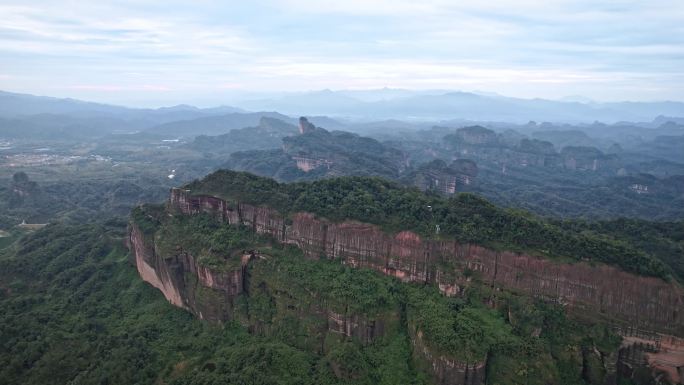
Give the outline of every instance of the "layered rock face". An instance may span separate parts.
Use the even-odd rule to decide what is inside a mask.
[[[680,336],[684,335],[683,294],[680,286],[654,278],[636,276],[606,265],[593,266],[583,262],[568,264],[523,254],[497,251],[475,245],[463,244],[447,240],[427,240],[409,231],[390,234],[373,225],[351,221],[336,223],[302,212],[285,216],[273,209],[204,195],[193,195],[190,190],[172,189],[168,212],[188,215],[207,213],[221,222],[249,227],[257,233],[270,235],[279,242],[295,245],[310,259],[338,258],[349,266],[370,268],[403,281],[435,284],[446,295],[459,295],[473,279],[495,287],[558,302],[581,316],[599,317],[604,316],[622,325]],[[392,308],[366,314],[350,311],[348,305],[321,302],[314,293],[307,294],[289,284],[287,279],[274,278],[272,271],[256,262],[265,257],[251,254],[243,255],[241,264],[218,271],[199,265],[195,257],[180,249],[161,255],[156,248],[154,237],[143,233],[133,222],[129,240],[140,276],[162,292],[171,303],[190,311],[202,319],[218,322],[236,319],[258,334],[278,333],[279,325],[272,320],[292,320],[288,326],[298,337],[292,344],[308,350],[323,352],[327,335],[352,338],[366,345],[400,328],[401,309]],[[464,363],[430,346],[420,329],[412,328],[410,316],[408,329],[416,363],[430,373],[438,385],[473,385],[485,383],[487,358]],[[665,363],[664,358],[679,357],[684,348],[682,340],[668,335],[652,333],[660,346],[643,354],[638,346],[626,345],[615,358],[620,374],[633,367],[657,368],[673,379],[681,378],[677,364]],[[240,301],[241,294],[262,303],[253,310],[245,310]]]
[[[622,345],[618,351],[619,360],[617,370],[622,378],[630,379],[638,383],[649,383],[651,379],[660,378],[660,381],[652,381],[656,383],[662,383],[664,379],[671,384],[679,384],[684,383],[684,339],[655,333],[647,333],[631,329],[625,329],[620,332],[623,337]]]
[[[437,159],[421,167],[415,175],[413,184],[423,191],[435,191],[443,195],[452,195],[470,185],[474,184],[478,171],[476,163],[470,160],[464,159],[458,159],[447,165],[444,161]]]
[[[625,325],[677,335],[684,335],[684,295],[679,285],[650,277],[637,276],[606,265],[593,266],[583,262],[568,264],[523,254],[496,251],[478,246],[448,241],[426,240],[411,232],[387,234],[376,226],[355,222],[334,223],[307,213],[296,213],[287,219],[275,210],[237,202],[229,204],[220,198],[208,196],[193,196],[189,190],[173,189],[169,205],[185,214],[208,212],[221,221],[249,226],[259,233],[268,234],[282,242],[296,245],[312,258],[339,258],[349,265],[371,268],[407,282],[426,282],[438,284],[446,294],[456,293],[474,276],[491,285],[555,301],[586,314],[603,315]]]
[[[367,309],[363,312],[352,310],[348,304],[341,300],[329,299],[322,299],[320,294],[303,288],[299,282],[261,259],[271,258],[263,256],[257,258],[245,276],[247,302],[249,303],[247,314],[242,315],[244,323],[253,332],[265,335],[282,334],[282,328],[288,329],[286,334],[293,336],[288,342],[295,346],[313,352],[326,353],[326,337],[337,337],[341,340],[351,339],[367,345],[387,335],[394,335],[399,328],[400,318],[399,304],[382,309]]]
[[[413,343],[413,353],[419,362],[428,362],[432,366],[427,370],[432,371],[436,384],[443,385],[459,384],[460,385],[479,385],[485,383],[486,375],[486,360],[474,363],[462,362],[453,359],[448,356],[433,351],[425,341],[422,331],[418,330],[410,336]]]
[[[129,244],[135,257],[137,269],[142,279],[161,291],[173,305],[186,309],[201,319],[220,323],[236,319],[255,333],[268,335],[274,333],[271,317],[299,320],[296,327],[302,329],[296,334],[306,336],[302,341],[292,341],[301,348],[320,352],[327,333],[355,339],[363,344],[368,344],[390,332],[395,333],[399,326],[399,308],[386,310],[369,315],[352,312],[347,309],[317,300],[314,292],[312,298],[302,298],[302,293],[293,292],[291,287],[267,276],[266,269],[256,269],[251,276],[246,273],[249,263],[265,257],[251,253],[243,255],[240,265],[219,271],[198,264],[196,258],[183,250],[177,250],[173,255],[159,254],[153,238],[143,233],[133,222],[130,229]],[[241,294],[249,296],[259,295],[268,299],[270,309],[264,313],[237,308],[236,301]]]
[[[243,257],[243,265],[234,269],[220,272],[211,270],[198,264],[195,257],[181,250],[171,256],[160,256],[154,246],[154,241],[144,234],[133,224],[130,229],[129,244],[135,255],[137,269],[142,279],[159,289],[172,304],[190,311],[200,318],[215,322],[233,319],[234,314],[233,309],[235,298],[244,291],[243,278],[243,269],[250,255]]]

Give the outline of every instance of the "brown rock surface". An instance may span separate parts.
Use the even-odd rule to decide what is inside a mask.
[[[666,376],[673,382],[681,381],[684,356],[684,343],[680,337],[684,336],[683,291],[679,285],[650,277],[637,276],[606,265],[582,262],[564,263],[525,254],[493,250],[484,247],[447,240],[424,239],[409,230],[393,234],[382,231],[378,226],[352,221],[332,222],[309,213],[298,212],[287,217],[272,209],[203,195],[193,196],[189,190],[173,189],[169,202],[170,213],[195,214],[202,212],[208,213],[220,221],[248,226],[258,233],[271,235],[280,242],[296,245],[310,258],[338,258],[350,266],[370,268],[407,282],[433,283],[446,295],[459,295],[470,280],[480,280],[485,284],[565,304],[571,312],[583,316],[607,318],[622,326],[652,331],[635,336],[624,331],[625,341],[615,359],[622,375],[638,364]],[[244,256],[242,267],[218,272],[199,265],[193,256],[180,249],[172,256],[156,254],[153,239],[131,224],[129,244],[135,255],[137,268],[141,277],[161,291],[170,302],[210,321],[223,321],[235,318],[233,305],[236,297],[245,291],[245,267],[251,256]],[[396,317],[389,314],[368,317],[314,304],[311,309],[300,309],[292,302],[293,313],[302,312],[320,319],[309,343],[319,347],[318,339],[327,332],[368,343],[385,334],[387,329],[398,322]],[[431,373],[436,383],[447,385],[475,385],[485,383],[487,359],[475,362],[461,362],[430,347],[420,331],[409,328],[416,361]],[[249,327],[254,332],[267,334],[268,320],[257,321]]]
[[[425,240],[408,231],[392,234],[384,233],[378,226],[350,221],[334,223],[307,213],[297,213],[291,216],[291,224],[286,224],[285,218],[273,209],[241,203],[229,203],[212,196],[193,196],[189,190],[173,189],[170,201],[171,206],[186,214],[206,212],[232,224],[243,224],[254,228],[257,232],[270,234],[282,242],[298,245],[310,258],[324,257],[341,259],[349,265],[367,267],[396,277],[406,282],[433,282],[454,292],[459,284],[459,277],[467,268],[486,283],[559,302],[584,313],[603,314],[620,323],[640,328],[684,336],[684,295],[681,286],[657,278],[638,276],[607,265],[593,265],[585,262],[563,263],[529,255],[488,249],[477,245],[461,244],[454,241]],[[237,212],[230,208],[238,206]]]

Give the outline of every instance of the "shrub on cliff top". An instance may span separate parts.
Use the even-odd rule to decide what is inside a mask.
[[[158,229],[161,217],[164,212],[164,207],[161,205],[146,205],[140,206],[134,208],[131,213],[131,219],[137,226],[139,230],[145,234],[152,234]]]
[[[267,244],[270,240],[242,226],[234,226],[218,222],[206,213],[190,217],[181,215],[170,216],[163,216],[156,225],[155,242],[157,251],[166,255],[175,255],[181,250],[189,252],[192,256],[196,257],[199,264],[216,271],[227,270],[240,266],[241,261],[240,256],[262,244]],[[139,217],[146,218],[147,216],[143,213],[135,215],[134,220]]]
[[[270,256],[251,265],[254,275],[267,279],[270,285],[275,285],[285,292],[299,292],[298,298],[308,297],[312,292],[316,297],[320,297],[339,311],[347,311],[360,314],[372,314],[390,309],[396,309],[399,305],[398,282],[392,278],[367,269],[356,269],[343,265],[339,261],[321,260],[308,260],[303,257],[298,249],[291,247],[263,250]]]
[[[410,327],[414,328],[416,333],[422,332],[429,345],[439,352],[451,355],[462,361],[471,363],[484,361],[489,352],[516,347],[522,342],[513,333],[511,325],[506,323],[498,312],[479,306],[475,306],[468,304],[457,303],[457,299],[443,297],[435,288],[412,286],[407,286],[407,316]]]

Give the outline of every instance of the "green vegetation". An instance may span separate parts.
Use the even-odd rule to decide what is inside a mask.
[[[339,261],[327,260],[306,260],[298,249],[288,246],[281,249],[273,248],[261,250],[269,258],[252,263],[251,274],[261,280],[268,281],[269,285],[277,287],[281,290],[288,290],[296,298],[308,297],[310,293],[315,293],[316,299],[330,305],[338,311],[372,315],[378,312],[398,309],[400,282],[367,269],[357,269],[343,265]]]
[[[351,269],[335,261],[307,261],[296,248],[259,246],[263,257],[254,261],[249,270],[251,293],[236,307],[254,321],[261,321],[261,331],[250,335],[244,327],[234,323],[218,326],[199,321],[186,312],[169,305],[158,291],[141,281],[121,247],[124,228],[122,222],[112,222],[83,226],[50,225],[0,252],[0,352],[0,376],[5,383],[141,384],[164,383],[176,385],[231,383],[262,384],[421,384],[429,382],[427,374],[415,367],[407,325],[421,329],[431,349],[464,359],[480,360],[489,355],[488,376],[492,384],[540,384],[545,383],[582,384],[582,352],[611,351],[619,342],[600,326],[589,327],[569,321],[559,308],[475,285],[460,299],[440,296],[434,288],[406,284],[372,271]],[[359,314],[385,323],[385,336],[367,345],[361,340],[328,334],[323,343],[312,344],[311,330],[327,330],[327,323],[321,323],[320,310],[328,306],[343,314]],[[197,237],[208,224],[207,217],[199,216],[182,223]],[[244,230],[218,225],[213,234],[240,232]]]
[[[297,127],[278,119],[264,116],[259,121],[258,125],[254,127],[247,127],[231,130],[227,133],[215,136],[199,135],[192,142],[188,144],[188,147],[204,154],[210,154],[220,157],[224,157],[229,154],[239,151],[260,150],[266,150],[280,147],[282,143],[282,139],[287,136],[294,135],[298,133]],[[192,132],[192,127],[187,129]]]
[[[282,344],[251,336],[238,325],[212,326],[194,319],[191,315],[168,304],[157,290],[141,281],[121,247],[124,228],[123,223],[110,223],[100,225],[78,226],[52,225],[25,238],[0,254],[0,346],[0,376],[4,384],[151,384],[163,379],[172,383],[189,383],[210,374],[212,370],[231,372],[234,383],[277,384],[300,384],[294,376],[308,373],[313,356]],[[250,360],[256,356],[264,356],[264,363]]]
[[[602,383],[605,375],[601,358],[593,353],[611,354],[621,342],[606,326],[582,324],[567,318],[561,308],[528,298],[489,289],[476,283],[467,290],[463,298],[444,297],[434,287],[400,283],[396,279],[365,269],[352,269],[336,261],[304,259],[296,248],[262,250],[268,256],[250,264],[250,295],[247,300],[252,324],[258,324],[281,340],[307,350],[316,348],[316,343],[310,340],[318,328],[327,329],[317,316],[322,305],[344,314],[362,314],[385,324],[386,336],[367,347],[358,344],[357,340],[342,340],[330,335],[326,338],[326,355],[338,377],[345,378],[374,378],[377,383],[408,383],[421,375],[412,369],[409,333],[421,332],[432,354],[443,354],[464,362],[476,363],[489,359],[487,372],[488,384],[542,384],[552,383],[573,384]],[[372,353],[377,351],[392,355],[392,360],[374,360]],[[589,371],[583,369],[586,362],[594,364],[595,378],[582,377]]]
[[[283,342],[287,337],[250,335],[244,327],[231,323],[219,327],[197,320],[190,314],[169,304],[158,291],[140,280],[121,247],[124,228],[122,223],[110,222],[99,225],[77,226],[52,225],[25,238],[0,254],[0,363],[0,376],[5,384],[37,384],[60,383],[85,384],[142,384],[165,383],[174,385],[223,384],[371,384],[422,383],[409,366],[410,346],[404,335],[397,335],[383,343],[363,346],[353,341],[330,341],[326,354],[319,354],[314,350],[303,350]],[[338,379],[335,374],[341,357],[347,357],[350,352],[357,352],[356,363],[346,362],[350,377]],[[355,372],[363,367],[363,373]]]
[[[181,251],[186,251],[198,258],[198,263],[217,271],[228,270],[240,265],[240,257],[247,252],[261,245],[270,243],[270,239],[260,236],[243,226],[233,226],[220,222],[206,214],[193,216],[176,215],[168,217],[163,210],[163,206],[148,206],[136,208],[131,217],[143,232],[150,228],[154,233],[157,250],[165,255],[173,255]]]
[[[442,353],[449,354],[467,362],[480,362],[487,357],[487,384],[494,384],[595,384],[602,383],[605,373],[599,373],[593,380],[582,375],[585,359],[596,351],[608,354],[616,349],[621,340],[605,326],[598,324],[581,324],[566,317],[562,309],[544,302],[499,291],[493,291],[489,288],[476,285],[469,288],[463,298],[444,298],[435,289],[412,286],[407,287],[407,317],[411,326],[423,332],[425,339]]]
[[[519,342],[513,334],[511,326],[506,324],[502,316],[495,311],[486,308],[482,306],[471,306],[459,299],[445,298],[436,289],[409,287],[408,293],[408,315],[409,323],[417,329],[423,332],[430,345],[436,347],[438,351],[454,356],[463,362],[483,362],[491,351],[504,349],[508,346],[512,346]]]
[[[223,166],[235,170],[242,170],[283,181],[302,181],[319,179],[335,175],[350,175],[379,176],[392,179],[398,178],[401,170],[405,167],[405,159],[403,153],[374,139],[342,131],[330,131],[312,126],[305,134],[282,137],[282,145],[275,145],[271,147],[282,147],[282,149],[243,151],[232,154],[229,161]],[[326,160],[326,165],[305,172],[297,168],[297,163],[293,157],[307,158],[313,160]]]
[[[0,229],[8,230],[25,220],[28,223],[68,222],[74,224],[116,216],[123,218],[129,215],[131,208],[143,202],[162,202],[168,195],[169,188],[176,183],[167,178],[168,172],[163,165],[152,165],[134,162],[128,163],[117,163],[108,161],[85,160],[68,164],[50,165],[30,167],[10,167],[0,161]]]
[[[19,238],[22,232],[21,233],[18,229],[14,229],[11,231],[0,230],[0,250],[10,245]]]
[[[653,222],[636,219],[621,218],[616,220],[591,222],[578,220],[558,222],[566,231],[577,232],[592,232],[604,234],[620,241],[632,248],[642,250],[656,257],[669,266],[680,280],[684,275],[684,221],[674,222]]]
[[[305,259],[296,248],[287,248],[262,250],[264,256],[252,262],[249,269],[249,295],[244,299],[249,324],[264,333],[294,346],[308,351],[321,349],[322,341],[326,364],[332,369],[338,379],[344,383],[365,384],[407,384],[422,383],[423,375],[416,372],[411,362],[411,348],[408,336],[401,326],[401,311],[404,300],[404,285],[391,278],[366,269],[355,269],[342,265],[337,261]],[[354,326],[360,334],[350,338],[328,331],[330,311],[361,324]],[[370,342],[363,335],[371,324],[383,333]]]
[[[476,189],[477,193],[499,206],[521,208],[550,218],[581,218],[594,221],[621,218],[639,218],[652,221],[676,221],[684,218],[684,200],[681,195],[682,176],[656,177],[655,175],[683,173],[684,166],[673,164],[660,170],[656,164],[640,166],[654,175],[640,174],[636,176],[617,176],[613,173],[606,175],[608,171],[595,172],[566,170],[553,167],[517,167],[513,165],[506,165],[506,174],[502,176],[502,167],[478,161],[479,172]],[[647,185],[650,191],[646,194],[638,194],[629,187],[635,184]]]
[[[519,210],[502,209],[472,194],[460,194],[448,199],[401,187],[395,183],[376,178],[356,177],[346,177],[322,180],[308,183],[280,184],[272,180],[245,173],[222,170],[210,175],[201,181],[195,181],[185,186],[196,194],[212,194],[228,199],[272,207],[286,215],[293,212],[308,211],[335,221],[350,219],[377,224],[390,231],[412,230],[426,237],[435,237],[435,226],[439,224],[441,231],[440,236],[502,249],[536,253],[552,257],[569,257],[578,260],[588,260],[616,265],[629,272],[665,278],[672,274],[672,269],[657,258],[620,240],[599,232],[587,230],[580,233],[565,230],[562,226]]]

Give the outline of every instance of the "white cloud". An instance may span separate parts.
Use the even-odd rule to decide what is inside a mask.
[[[326,88],[353,88],[390,86],[413,88],[475,88],[528,96],[583,93],[591,97],[598,95],[634,98],[653,97],[684,99],[684,0],[608,0],[599,2],[584,0],[500,0],[496,1],[322,0],[258,0],[231,4],[210,0],[188,3],[175,1],[83,2],[36,0],[30,3],[5,0],[0,6],[3,22],[0,26],[0,87],[42,93],[65,93],[69,96],[123,94],[141,91],[146,95],[186,95],[188,91],[211,94],[216,89],[276,90]]]

